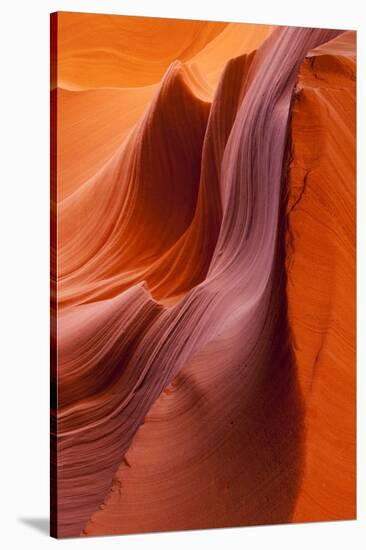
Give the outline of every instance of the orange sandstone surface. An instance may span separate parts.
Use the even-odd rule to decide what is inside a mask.
[[[57,263],[52,319],[58,333],[52,334],[58,355],[58,409],[54,408],[54,491],[52,528],[55,536],[95,535],[355,518],[356,512],[355,227],[356,33],[278,28],[262,25],[84,14],[58,13],[57,18],[57,69],[50,90],[57,109],[57,169],[53,208],[58,238],[53,250]]]
[[[355,518],[356,506],[356,248],[356,33],[349,32],[309,53],[301,69],[296,89],[291,121],[292,137],[292,160],[289,171],[288,231],[288,250],[287,259],[289,316],[300,383],[306,404],[305,423],[305,464],[303,480],[294,515],[294,521],[311,521]]]

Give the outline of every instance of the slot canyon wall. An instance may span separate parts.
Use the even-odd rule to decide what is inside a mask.
[[[356,516],[356,330],[355,326],[356,90],[356,33],[352,31],[69,13],[51,14],[51,535],[69,537],[345,519]]]

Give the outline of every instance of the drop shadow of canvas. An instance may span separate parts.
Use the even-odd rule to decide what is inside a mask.
[[[35,518],[27,517],[25,518],[18,518],[18,521],[23,524],[41,533],[41,534],[49,536],[50,528],[50,522],[49,518]]]

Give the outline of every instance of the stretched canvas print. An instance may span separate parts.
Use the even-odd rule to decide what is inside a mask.
[[[356,516],[355,416],[356,412],[355,329],[355,131],[356,35],[355,31],[72,13],[51,14],[51,533],[56,538],[349,519]]]

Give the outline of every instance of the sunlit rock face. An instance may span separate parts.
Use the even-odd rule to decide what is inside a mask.
[[[60,537],[85,536],[355,518],[355,111],[356,33],[332,30],[114,16],[61,13],[51,16],[51,229],[52,535]]]

